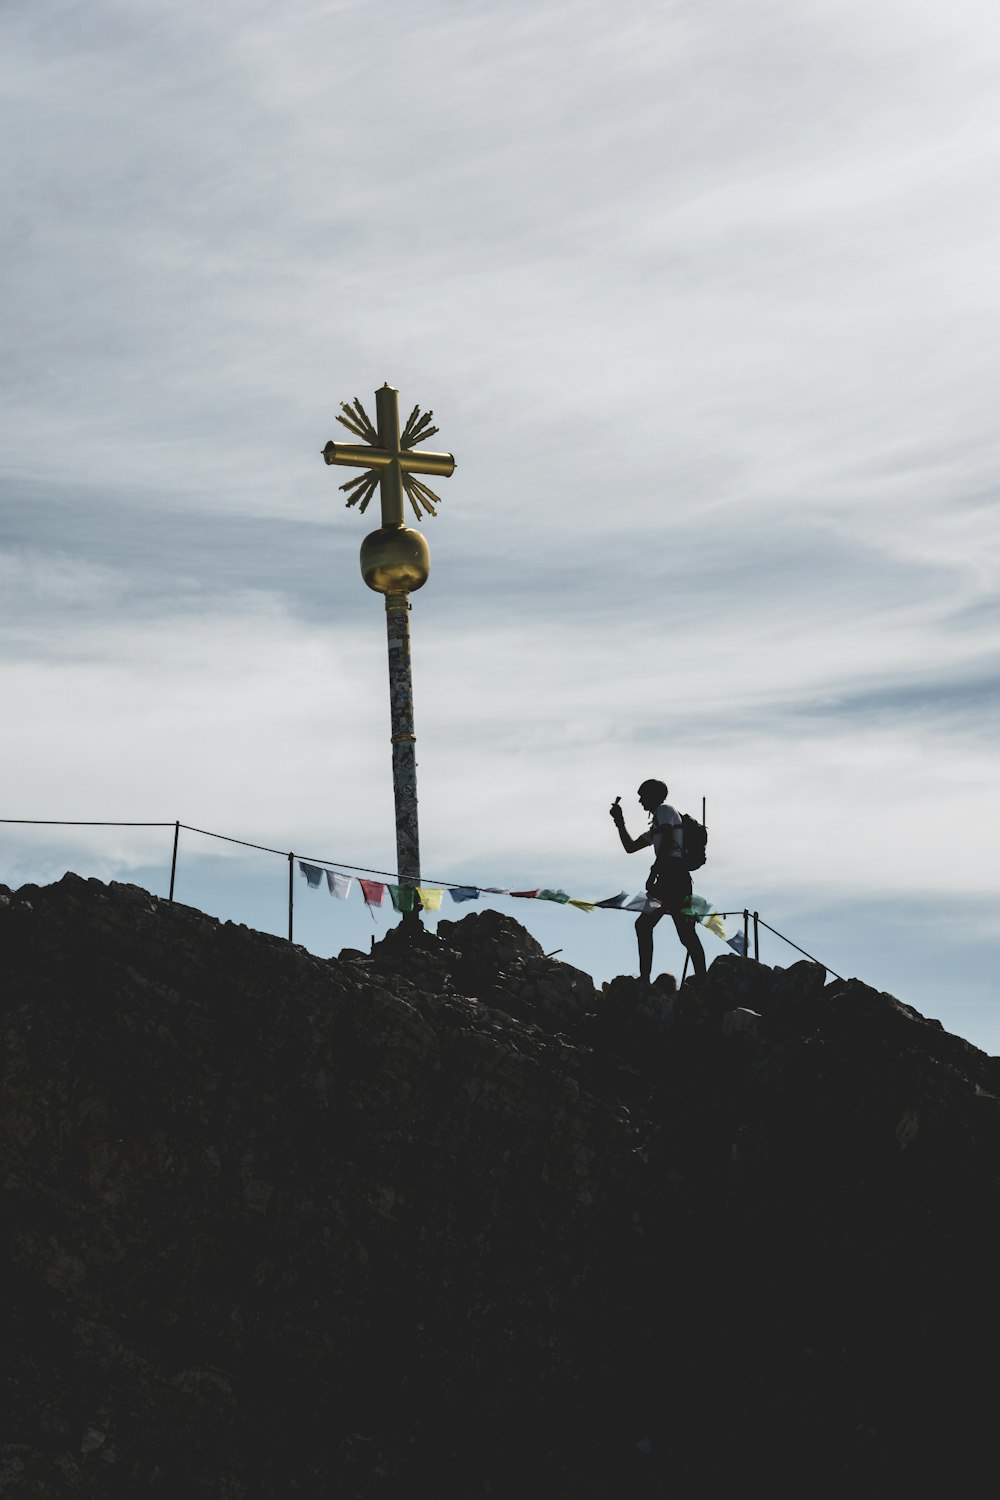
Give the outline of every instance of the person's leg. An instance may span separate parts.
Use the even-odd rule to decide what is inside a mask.
[[[650,982],[653,958],[653,930],[663,913],[655,911],[642,913],[637,919],[635,925],[637,937],[639,958],[640,980]]]
[[[696,930],[696,922],[692,917],[680,914],[674,914],[673,919],[678,937],[690,956],[695,976],[703,977],[707,971],[704,951]]]

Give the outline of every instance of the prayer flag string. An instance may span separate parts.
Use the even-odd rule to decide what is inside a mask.
[[[643,892],[631,896],[625,891],[599,901],[572,898],[562,889],[535,888],[516,891],[509,888],[458,885],[449,887],[423,886],[412,887],[397,883],[368,880],[358,877],[358,883],[365,901],[371,911],[383,905],[387,892],[394,910],[401,913],[413,912],[417,899],[422,909],[428,912],[441,911],[445,892],[457,904],[479,899],[489,894],[547,901],[562,905],[570,905],[587,914],[598,908],[643,913],[661,911],[661,903]],[[742,936],[727,940],[722,918],[727,913],[718,913],[704,897],[693,894],[683,913],[692,917],[737,952],[742,952]],[[353,877],[298,859],[299,868],[310,889],[320,889],[324,874],[329,892],[340,899],[347,899],[353,884]]]

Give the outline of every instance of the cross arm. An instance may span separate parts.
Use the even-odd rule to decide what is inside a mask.
[[[400,451],[399,458],[400,467],[403,472],[420,473],[449,477],[455,472],[456,460],[452,454],[422,450]]]
[[[331,440],[324,447],[323,454],[326,464],[375,469],[386,468],[397,457],[402,471],[449,477],[454,473],[456,462],[453,454],[426,450],[403,450],[397,456],[382,448],[362,444],[336,443]]]
[[[385,468],[392,462],[393,455],[384,449],[362,444],[336,443],[328,440],[323,450],[323,455],[327,465],[340,465],[363,468]]]

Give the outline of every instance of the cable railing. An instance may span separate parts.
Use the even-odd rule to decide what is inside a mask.
[[[173,829],[168,900],[174,902],[181,831],[279,856],[288,863],[288,942],[294,942],[295,864],[352,876],[390,877],[396,873],[334,859],[278,849],[256,842],[186,824],[180,821],[88,820],[0,818],[0,824],[13,826],[113,828],[154,828]],[[742,933],[724,942],[741,957],[760,962],[760,928],[764,929],[836,978],[843,980],[841,975],[765,921],[757,911],[736,908],[722,911],[707,911],[697,914],[697,921],[738,917],[742,918]],[[420,890],[434,889],[439,891],[474,892],[477,897],[496,895],[549,900],[589,909],[636,910],[635,906],[617,904],[618,897],[599,902],[573,901],[562,892],[535,890],[516,891],[505,887],[472,884],[467,881],[434,880],[422,882]]]

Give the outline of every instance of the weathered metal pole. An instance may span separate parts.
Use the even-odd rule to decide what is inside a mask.
[[[385,595],[388,657],[392,758],[398,880],[400,885],[416,890],[420,883],[420,867],[416,759],[409,621],[410,605],[407,593],[393,592]],[[419,899],[414,893],[414,908],[419,909]],[[404,912],[404,925],[409,925]]]

